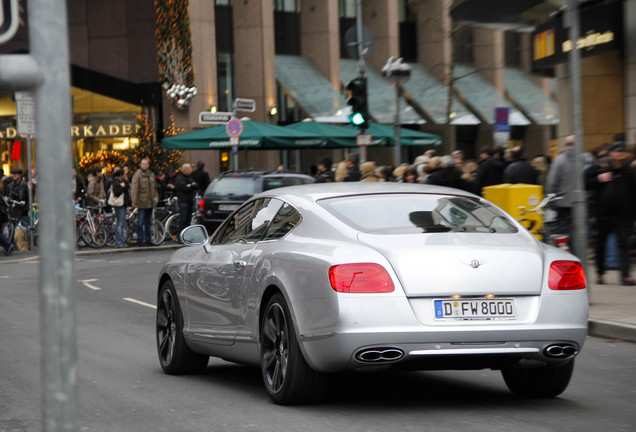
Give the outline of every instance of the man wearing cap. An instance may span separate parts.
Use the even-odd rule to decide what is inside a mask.
[[[616,141],[609,148],[608,157],[599,160],[596,165],[591,166],[585,173],[586,187],[591,190],[594,196],[595,205],[593,209],[596,215],[597,225],[597,236],[595,252],[595,257],[597,272],[597,283],[604,284],[606,242],[609,234],[614,231],[618,240],[619,252],[619,262],[621,274],[621,284],[626,285],[634,285],[635,281],[629,275],[629,261],[628,240],[631,228],[636,217],[636,177],[630,165],[632,156],[628,152],[624,141]]]
[[[28,221],[28,185],[23,176],[24,171],[20,168],[12,168],[11,172],[13,179],[12,183],[9,184],[7,193],[6,195],[11,199],[15,201],[20,201],[26,204],[20,206],[21,210],[19,215],[16,215],[20,218],[23,218]]]

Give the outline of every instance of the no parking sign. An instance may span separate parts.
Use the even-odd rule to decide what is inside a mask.
[[[232,118],[231,120],[227,122],[226,129],[227,134],[231,137],[238,137],[241,133],[243,129],[243,125],[240,119],[236,118]]]

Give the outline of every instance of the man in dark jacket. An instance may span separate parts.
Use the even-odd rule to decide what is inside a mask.
[[[344,179],[345,182],[355,182],[359,181],[361,177],[361,173],[358,165],[359,163],[359,156],[354,153],[350,153],[346,158],[345,162],[347,169],[347,173]]]
[[[208,173],[204,171],[204,161],[198,161],[196,165],[196,169],[191,174],[194,179],[198,185],[198,190],[200,195],[203,195],[206,189],[210,182],[210,177]]]
[[[480,159],[478,163],[478,168],[476,173],[475,186],[475,190],[477,194],[481,194],[484,187],[501,184],[502,182],[503,171],[505,167],[505,161],[500,157],[500,153],[494,151],[489,148],[483,148],[480,153]]]
[[[538,173],[526,159],[524,158],[523,149],[519,146],[512,149],[512,157],[513,161],[504,169],[503,176],[503,182],[513,184],[523,183],[524,184],[538,184]]]
[[[609,148],[609,156],[600,160],[585,172],[586,188],[592,190],[595,205],[594,210],[597,222],[597,236],[595,252],[595,258],[597,270],[597,283],[604,283],[606,241],[610,232],[615,232],[618,241],[619,255],[619,263],[623,285],[635,285],[634,281],[629,274],[629,262],[628,239],[636,214],[636,177],[630,165],[630,156],[626,149],[624,141],[617,141]]]
[[[28,189],[28,183],[24,180],[23,175],[24,173],[22,169],[18,168],[14,168],[10,170],[13,177],[13,182],[9,184],[6,196],[15,201],[20,201],[26,203],[20,207],[20,213],[18,217],[28,221],[28,204],[29,200]]]
[[[335,178],[334,174],[331,169],[332,167],[332,162],[331,158],[327,156],[322,156],[319,161],[317,168],[317,172],[315,182],[318,183],[327,183],[334,182]]]
[[[194,200],[196,193],[198,190],[198,184],[192,175],[193,170],[191,165],[186,163],[187,164],[183,164],[181,173],[176,177],[175,188],[178,203],[180,218],[180,223],[179,232],[191,224],[191,217],[193,210]]]

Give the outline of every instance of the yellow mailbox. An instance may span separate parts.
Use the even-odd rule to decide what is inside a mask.
[[[532,234],[541,239],[536,231],[543,225],[542,216],[535,212],[527,213],[523,216],[520,208],[531,209],[538,205],[543,198],[543,187],[539,185],[523,184],[506,184],[483,187],[483,197],[504,210],[517,220],[523,220],[522,224],[531,230]]]

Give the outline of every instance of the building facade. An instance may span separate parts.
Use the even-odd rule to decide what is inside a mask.
[[[237,114],[257,121],[283,125],[308,119],[334,123],[347,122],[346,84],[358,75],[360,66],[355,56],[356,0],[182,0],[182,22],[189,38],[191,67],[196,94],[182,107],[162,88],[165,57],[164,45],[157,44],[157,23],[161,18],[154,0],[68,0],[73,109],[72,146],[76,157],[100,150],[122,150],[134,145],[130,138],[140,109],[153,113],[159,140],[163,129],[171,123],[185,132],[208,127],[198,122],[201,111],[231,111],[234,98],[254,99],[256,111]],[[362,0],[362,16],[365,33],[365,74],[369,81],[369,111],[375,121],[388,124],[395,123],[395,90],[380,72],[390,57],[403,57],[412,67],[411,77],[404,88],[400,109],[400,122],[403,126],[441,135],[444,143],[439,152],[446,153],[459,148],[474,158],[481,147],[494,145],[495,108],[509,107],[509,132],[504,132],[503,145],[524,144],[529,155],[550,152],[563,122],[554,78],[532,74],[532,36],[529,31],[521,32],[456,22],[451,17],[452,0]],[[238,168],[274,168],[281,164],[287,168],[309,173],[321,155],[327,153],[337,162],[351,149],[321,150],[246,150],[238,149]],[[16,142],[24,141],[15,132],[15,105],[10,95],[2,95],[0,102],[0,151],[4,173],[14,164],[25,166],[24,153],[14,160]],[[185,161],[203,160],[211,175],[230,168],[229,150],[189,150],[184,153]],[[365,157],[381,165],[410,162],[427,148],[405,147],[397,162],[392,149],[371,147],[365,150]],[[28,52],[27,20],[15,38],[0,46],[2,53]],[[175,75],[187,71],[172,68]]]

